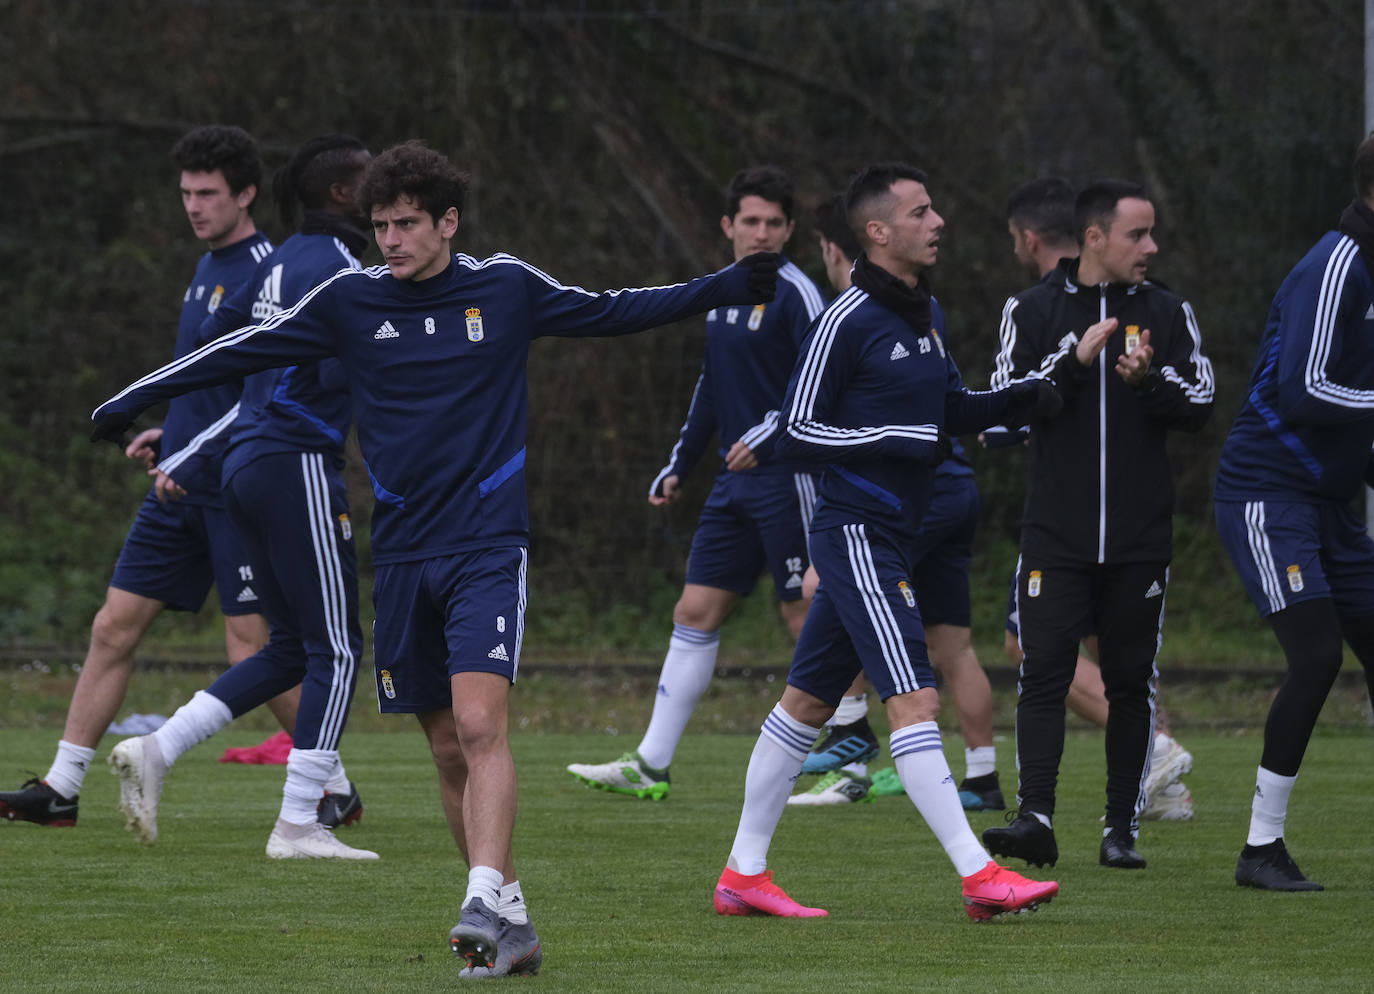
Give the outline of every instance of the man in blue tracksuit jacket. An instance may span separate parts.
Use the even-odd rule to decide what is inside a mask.
[[[1219,533],[1250,597],[1272,627],[1286,656],[1287,672],[1268,714],[1247,839],[1234,874],[1239,885],[1282,891],[1321,890],[1290,858],[1283,840],[1288,801],[1313,728],[1342,663],[1342,639],[1352,647],[1374,691],[1374,545],[1352,505],[1371,475],[1371,447],[1374,443],[1374,138],[1371,134],[1357,149],[1354,166],[1357,197],[1341,215],[1339,230],[1326,233],[1288,275],[1273,299],[1246,398],[1223,447],[1214,487],[1215,511]]]
[[[513,256],[499,255],[483,260],[451,252],[467,185],[452,162],[420,143],[408,141],[371,162],[360,194],[388,266],[335,275],[278,316],[225,336],[138,381],[95,411],[95,438],[120,434],[136,413],[162,397],[266,368],[337,355],[345,367],[362,449],[377,501],[372,534],[376,605],[375,652],[381,709],[418,714],[439,770],[445,813],[470,869],[461,919],[451,932],[452,948],[475,970],[533,972],[539,954],[514,875],[509,847],[516,806],[515,770],[506,735],[507,698],[517,670],[524,621],[529,524],[523,481],[527,411],[526,362],[531,341],[540,336],[610,336],[643,330],[721,305],[771,300],[776,279],[777,255],[752,256],[716,274],[667,287],[594,293],[563,285]]]
[[[970,828],[943,752],[936,717],[940,703],[911,578],[911,557],[934,489],[935,467],[950,451],[949,436],[1002,423],[1023,423],[1031,412],[1052,415],[1059,396],[1048,381],[1022,381],[997,392],[968,392],[933,323],[926,271],[936,262],[943,221],[933,207],[923,172],[902,163],[872,165],[853,178],[846,192],[846,212],[865,249],[853,268],[852,285],[830,304],[810,331],[783,403],[786,430],[779,443],[781,456],[824,466],[809,543],[820,580],[781,697],[765,721],[750,761],[738,831],[713,899],[717,914],[816,917],[827,912],[799,905],[772,882],[766,853],[790,791],[824,722],[861,668],[885,704],[891,726],[890,751],[903,785],[962,878],[965,908],[975,920],[1032,906],[1057,894],[1057,884],[1032,882],[992,862]]]
[[[345,846],[326,829],[361,816],[361,803],[339,761],[338,744],[351,704],[363,642],[357,615],[357,567],[344,478],[344,445],[351,423],[351,408],[341,361],[330,359],[255,373],[246,380],[235,419],[216,418],[223,430],[202,432],[194,445],[162,455],[156,486],[160,497],[187,498],[181,479],[199,479],[202,463],[223,461],[223,491],[230,518],[249,552],[251,573],[244,579],[255,591],[271,629],[269,644],[197,694],[155,733],[121,742],[111,754],[111,764],[120,776],[131,827],[147,843],[156,839],[158,808],[165,771],[185,752],[234,719],[293,686],[302,685],[280,816],[266,848],[272,858],[375,858],[375,854]],[[301,229],[260,264],[253,278],[203,323],[201,342],[272,316],[342,269],[356,270],[368,240],[354,200],[370,155],[362,141],[331,133],[307,141],[277,175],[273,185],[284,225],[294,224],[298,203],[305,213]]]
[[[58,827],[76,824],[80,791],[98,744],[118,712],[134,670],[134,654],[145,633],[162,610],[197,611],[214,585],[224,619],[226,654],[231,665],[242,661],[263,646],[268,634],[253,587],[242,579],[249,561],[224,511],[218,462],[192,483],[195,497],[175,505],[163,504],[151,490],[141,505],[120,552],[102,606],[92,623],[90,644],[72,698],[52,766],[43,780],[33,778],[16,791],[0,793],[0,817]],[[250,278],[258,262],[273,252],[270,240],[257,230],[252,214],[263,169],[256,141],[243,129],[225,124],[194,127],[175,144],[171,157],[179,171],[180,196],[191,228],[208,249],[199,261],[182,301],[174,354],[181,357],[195,348],[198,326]],[[237,398],[237,384],[199,390],[176,399],[169,407],[164,426],[141,431],[127,447],[125,455],[151,468],[158,452],[189,445],[224,415]],[[295,707],[294,695],[270,703],[283,727],[291,728]]]
[[[778,459],[774,451],[779,428],[778,410],[807,328],[823,307],[819,290],[794,263],[781,260],[776,298],[767,305],[715,307],[706,316],[706,344],[702,367],[678,441],[649,488],[649,501],[657,507],[673,503],[681,493],[681,482],[701,458],[713,436],[719,437],[719,469],[693,536],[684,586],[673,612],[673,630],[658,681],[650,721],[637,748],[609,764],[569,764],[569,772],[592,787],[643,798],[663,799],[669,793],[669,765],[695,707],[714,675],[721,626],[741,597],[750,594],[765,566],[770,569],[782,616],[794,639],[801,630],[809,600],[801,591],[807,564],[807,525],[814,500],[814,478],[809,471]],[[738,172],[728,185],[721,227],[737,260],[759,251],[781,252],[795,227],[793,183],[777,166],[755,166]]]

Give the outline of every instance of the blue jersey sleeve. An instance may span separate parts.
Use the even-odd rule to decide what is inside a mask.
[[[659,494],[663,479],[671,475],[685,477],[692,469],[708,446],[717,429],[712,390],[710,357],[708,352],[703,358],[702,370],[694,389],[687,416],[667,464],[659,473],[651,486],[651,495]]]
[[[96,422],[113,415],[133,417],[151,405],[199,388],[237,380],[263,369],[294,365],[304,360],[325,358],[336,354],[337,347],[332,329],[329,287],[346,272],[313,289],[294,306],[277,314],[260,324],[239,329],[216,339],[134,382],[95,410],[91,419]]]
[[[1280,301],[1276,299],[1279,350],[1277,412],[1290,424],[1340,423],[1368,418],[1374,411],[1374,349],[1370,335],[1372,307],[1370,280],[1354,242],[1347,238],[1339,238],[1323,264],[1302,266]]]
[[[717,273],[671,286],[613,290],[596,293],[577,287],[564,286],[534,267],[521,262],[533,308],[532,336],[585,337],[607,337],[639,332],[701,313],[717,305],[753,303],[756,298],[748,286],[748,272],[735,264]]]

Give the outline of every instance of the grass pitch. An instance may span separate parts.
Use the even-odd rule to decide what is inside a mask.
[[[720,918],[711,911],[710,892],[734,837],[751,735],[688,735],[675,759],[673,796],[661,803],[643,802],[585,788],[562,771],[566,762],[607,760],[635,743],[623,735],[517,735],[513,741],[522,785],[515,858],[546,957],[541,975],[502,982],[547,991],[1148,991],[1369,991],[1374,963],[1367,925],[1374,884],[1367,827],[1374,821],[1374,739],[1366,729],[1325,731],[1314,740],[1296,790],[1287,835],[1300,866],[1328,889],[1320,894],[1271,894],[1235,887],[1231,873],[1245,835],[1259,734],[1180,734],[1196,759],[1187,779],[1198,813],[1193,823],[1146,823],[1139,846],[1151,865],[1139,873],[1096,866],[1103,777],[1101,736],[1071,735],[1060,790],[1058,867],[1028,875],[1058,879],[1062,896],[1038,912],[974,926],[962,911],[957,877],[912,806],[901,796],[843,808],[788,809],[770,855],[779,882],[801,901],[830,909],[824,921]],[[278,805],[284,769],[217,764],[224,746],[254,744],[262,734],[230,731],[183,757],[168,779],[155,847],[136,844],[116,810],[117,782],[102,765],[114,738],[105,739],[86,785],[75,830],[0,823],[0,990],[33,992],[142,991],[452,991],[460,982],[445,938],[458,913],[466,877],[439,810],[435,780],[421,735],[400,718],[394,732],[353,733],[345,738],[345,759],[366,803],[363,821],[341,833],[349,843],[378,850],[383,860],[369,864],[268,860],[262,852]],[[46,770],[57,736],[54,731],[0,731],[5,788],[17,786],[22,770]],[[1011,745],[1000,746],[1004,787],[1012,786]],[[975,831],[1002,822],[1001,813],[974,813]],[[947,740],[955,773],[963,769],[956,735]]]

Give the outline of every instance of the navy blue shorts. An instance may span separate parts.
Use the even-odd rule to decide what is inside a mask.
[[[159,503],[151,490],[141,505],[116,563],[110,586],[164,603],[168,609],[193,612],[201,608],[212,585],[218,588],[221,611],[226,616],[238,616],[259,613],[258,598],[251,581],[252,573],[249,556],[223,509],[177,501]]]
[[[689,555],[686,582],[746,595],[752,591],[765,565],[770,569],[778,596],[783,601],[794,601],[801,597],[802,578],[808,566],[807,530],[815,496],[814,477],[808,473],[722,473],[717,479],[701,513]]]
[[[1340,617],[1367,617],[1374,614],[1374,545],[1358,515],[1346,505],[1266,500],[1249,502],[1217,501],[1214,508],[1220,537],[1251,599],[1264,618],[1304,600],[1331,598]]]
[[[912,585],[925,625],[945,624],[967,628],[971,626],[971,605],[969,570],[980,510],[980,498],[972,476],[950,478],[938,484],[930,505],[922,521],[921,530],[913,549]]]
[[[786,682],[828,703],[837,704],[861,668],[881,699],[935,685],[935,676],[928,657],[922,616],[910,580],[910,564],[902,544],[880,529],[865,525],[851,524],[815,531],[811,536],[811,550],[821,583],[809,609]]]
[[[505,547],[377,567],[373,595],[376,612],[374,647],[379,708],[382,712],[421,713],[452,707],[450,676],[462,672],[491,672],[515,682],[525,622],[527,550],[521,547]]]

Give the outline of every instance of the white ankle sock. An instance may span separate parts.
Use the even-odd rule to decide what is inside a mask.
[[[645,763],[653,769],[667,770],[697,702],[708,686],[713,675],[719,646],[719,632],[706,632],[675,623],[668,650],[663,664],[650,722],[637,751]]]
[[[153,733],[167,766],[171,767],[184,752],[218,732],[233,719],[229,706],[213,695],[203,690],[196,692],[188,702],[177,709],[173,716]]]
[[[996,746],[965,748],[966,777],[973,778],[987,775],[996,772]]]
[[[936,722],[930,721],[908,726],[892,732],[890,738],[890,751],[905,790],[942,846],[961,877],[972,875],[982,869],[991,858],[973,833],[961,804],[953,777],[943,754],[940,733]]]
[[[287,757],[287,772],[280,814],[281,820],[298,825],[314,824],[317,819],[319,802],[323,795],[326,781],[338,760],[338,752],[331,750],[305,750],[292,748]]]
[[[94,748],[80,746],[60,739],[54,761],[44,780],[50,787],[67,800],[75,799],[78,795],[84,782],[84,777],[95,754]]]
[[[523,924],[528,922],[528,911],[523,898],[518,880],[502,885],[499,894],[499,904],[498,913],[501,918],[515,924]]]
[[[351,791],[352,787],[341,760],[336,762],[334,768],[325,784],[325,790],[332,794],[348,795]]]
[[[1270,843],[1284,834],[1288,801],[1297,776],[1281,776],[1258,766],[1255,792],[1252,802],[1252,811],[1247,844],[1256,846]]]
[[[861,694],[854,696],[846,696],[841,699],[832,718],[827,722],[827,726],[840,726],[852,724],[866,717],[868,712],[868,706],[866,694]]]
[[[807,726],[788,715],[779,703],[766,719],[750,760],[746,777],[744,804],[728,865],[742,875],[761,874],[767,867],[767,852],[777,825],[806,756],[821,730]]]
[[[470,868],[466,893],[463,902],[464,907],[474,898],[481,898],[486,906],[493,911],[499,910],[500,894],[503,883],[503,874],[495,868],[478,865]]]

